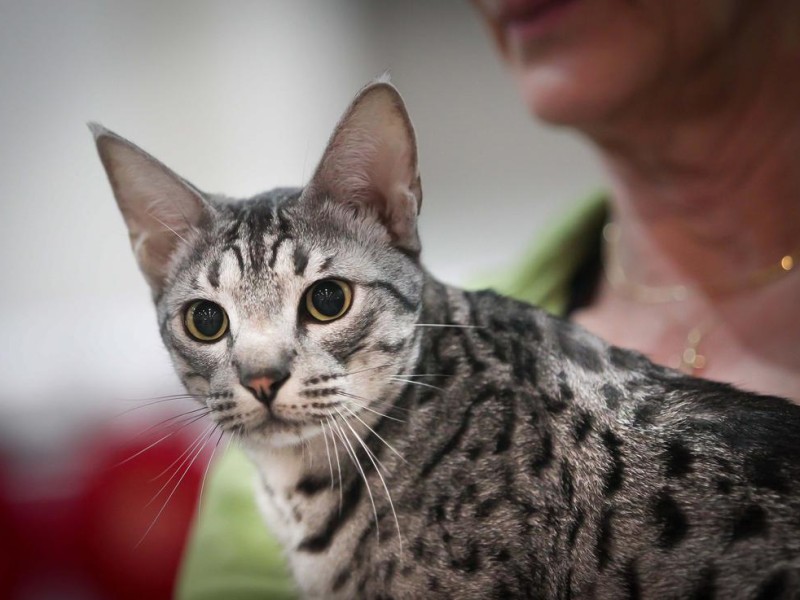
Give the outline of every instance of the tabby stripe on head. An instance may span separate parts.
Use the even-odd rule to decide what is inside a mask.
[[[320,271],[324,272],[329,270],[335,258],[334,256],[329,256],[324,259],[324,260],[320,267]]]
[[[211,263],[208,270],[207,277],[209,283],[214,289],[218,288],[220,283],[219,276],[220,276],[221,260],[218,258],[214,258]]]
[[[243,215],[247,219],[248,229],[248,240],[250,263],[254,272],[260,272],[264,264],[266,249],[264,237],[267,229],[272,219],[271,207],[263,207],[260,211],[251,208],[251,210]]]
[[[404,295],[396,286],[389,282],[383,281],[370,281],[372,282],[361,283],[366,287],[381,289],[389,293],[392,297],[398,301],[403,308],[408,312],[414,312],[418,309],[418,305],[413,302]]]
[[[236,244],[231,244],[224,247],[223,251],[231,251],[234,253],[241,276],[243,276],[245,268],[244,266],[244,262],[241,250]]]
[[[269,268],[273,269],[275,265],[280,247],[285,241],[292,240],[292,236],[285,234],[280,234],[274,241],[271,247],[271,254],[268,263]]]
[[[304,246],[298,242],[295,246],[293,256],[295,271],[294,269],[295,275],[302,276],[305,272],[309,260],[309,256],[308,252]]]

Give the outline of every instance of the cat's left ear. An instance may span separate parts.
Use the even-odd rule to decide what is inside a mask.
[[[422,199],[415,134],[403,101],[395,87],[385,80],[377,80],[360,91],[338,124],[309,186],[311,193],[316,196],[324,195],[338,202],[373,211],[387,229],[397,247],[412,253],[418,253],[420,249],[416,223]]]

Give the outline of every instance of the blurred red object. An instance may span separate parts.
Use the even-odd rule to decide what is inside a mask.
[[[213,444],[196,428],[166,430],[156,427],[143,435],[120,426],[110,431],[99,432],[61,468],[37,481],[36,487],[45,492],[30,494],[30,481],[14,481],[14,477],[0,473],[0,598],[27,600],[58,597],[125,600],[146,598],[155,600],[171,598],[182,554]],[[202,439],[209,444],[194,443]]]

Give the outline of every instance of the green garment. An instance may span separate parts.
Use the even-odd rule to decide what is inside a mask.
[[[182,568],[177,593],[179,600],[280,600],[298,597],[279,544],[265,528],[255,503],[253,489],[254,469],[240,450],[231,448],[214,466],[208,480],[200,512],[197,516]],[[563,314],[567,307],[572,279],[576,271],[586,260],[606,218],[606,204],[603,196],[598,194],[581,204],[539,239],[532,251],[515,267],[491,279],[491,287],[502,293],[540,306],[556,314]]]

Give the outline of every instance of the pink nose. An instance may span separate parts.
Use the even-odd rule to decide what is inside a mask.
[[[250,379],[246,384],[246,387],[256,392],[256,395],[268,396],[272,390],[270,389],[274,382],[274,380],[265,376],[261,376]]]
[[[279,371],[275,371],[265,375],[263,372],[257,376],[249,377],[245,377],[241,379],[242,385],[248,389],[256,399],[269,408],[277,395],[278,391],[289,378],[289,373]]]

